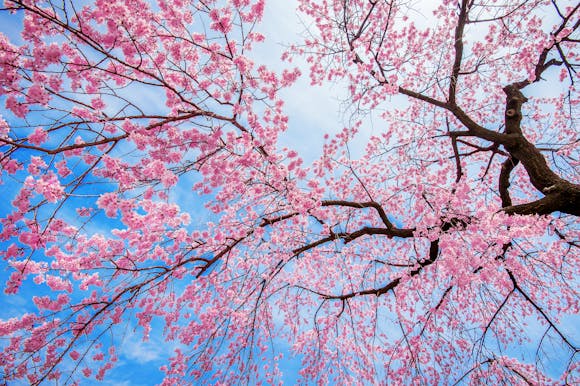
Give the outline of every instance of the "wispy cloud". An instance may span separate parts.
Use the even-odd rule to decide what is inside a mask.
[[[125,339],[122,346],[121,355],[128,360],[141,364],[152,362],[160,359],[165,356],[161,345],[151,341],[143,342],[138,335],[131,335]]]

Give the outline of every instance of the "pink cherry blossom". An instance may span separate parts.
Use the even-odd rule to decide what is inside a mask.
[[[7,384],[90,384],[115,381],[109,370],[131,360],[120,347],[128,333],[162,347],[162,385],[219,384],[281,384],[291,378],[301,384],[577,384],[580,378],[577,341],[580,195],[578,121],[578,6],[570,1],[463,1],[420,2],[360,0],[295,0],[302,28],[293,35],[279,32],[293,20],[286,2],[255,0],[90,0],[79,2],[5,0],[0,23],[0,179],[1,189],[0,234],[4,295],[29,313],[17,315],[9,305],[0,315],[0,373]],[[309,92],[321,84],[341,98],[336,114]],[[273,45],[288,47],[280,60]]]

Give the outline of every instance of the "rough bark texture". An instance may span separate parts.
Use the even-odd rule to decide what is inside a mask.
[[[510,170],[506,169],[507,177],[519,160],[526,170],[532,184],[535,188],[545,196],[537,201],[513,206],[510,201],[504,199],[510,184],[500,177],[500,192],[506,212],[512,214],[535,214],[542,215],[556,212],[560,212],[580,216],[580,185],[571,183],[558,176],[555,172],[551,170],[544,157],[536,147],[525,138],[521,128],[522,106],[528,100],[514,84],[504,88],[506,95],[505,126],[506,134],[511,135],[510,140],[502,143],[505,148],[510,154],[514,163]],[[509,160],[505,162],[513,162]]]

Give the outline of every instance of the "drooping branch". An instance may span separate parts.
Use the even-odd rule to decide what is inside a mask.
[[[456,178],[455,182],[458,183],[463,175],[462,167],[461,163],[460,156],[457,144],[457,137],[455,136],[451,136],[452,142],[452,147],[453,149],[456,168]]]
[[[340,295],[335,295],[325,294],[318,292],[314,292],[326,300],[339,300],[343,301],[358,296],[373,295],[377,297],[394,290],[401,282],[403,275],[392,280],[382,287],[352,292]],[[437,239],[430,243],[429,254],[428,258],[422,261],[418,262],[418,267],[410,271],[406,276],[413,277],[418,275],[426,267],[434,263],[439,255],[439,240]]]
[[[510,175],[512,170],[516,167],[519,162],[518,158],[509,157],[502,164],[499,181],[499,190],[500,196],[502,203],[502,207],[504,208],[512,205],[512,201],[509,193],[510,179]]]
[[[507,270],[508,275],[514,287],[514,290],[521,294],[524,298],[543,318],[549,325],[560,337],[563,341],[570,349],[576,353],[580,351],[580,348],[573,344],[562,332],[546,313],[527,293],[519,284],[511,271]]]
[[[516,289],[512,289],[504,298],[501,304],[497,308],[492,316],[485,326],[484,330],[480,338],[482,344],[490,328],[491,328],[494,321],[498,316],[507,303],[511,296],[515,290]]]

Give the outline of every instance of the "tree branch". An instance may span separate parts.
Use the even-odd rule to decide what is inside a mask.
[[[461,63],[463,55],[463,35],[468,13],[468,0],[462,0],[460,11],[454,37],[455,38],[454,45],[455,53],[454,62],[450,79],[448,101],[449,105],[455,105],[456,101],[456,92],[457,84],[461,67]]]
[[[344,300],[358,296],[371,295],[380,296],[390,291],[393,291],[400,283],[403,277],[403,275],[391,281],[382,287],[375,289],[370,289],[339,295],[331,295],[315,292],[326,300]],[[411,271],[408,276],[413,277],[418,275],[424,268],[434,263],[439,255],[439,239],[432,241],[430,245],[429,256],[426,260],[418,263],[419,267]]]
[[[512,204],[511,198],[509,193],[510,179],[510,175],[512,170],[516,167],[519,162],[517,158],[510,157],[502,163],[502,165],[499,180],[499,192],[502,203],[503,208],[511,206]]]
[[[326,200],[321,202],[322,206],[340,206],[356,208],[374,208],[377,212],[382,221],[385,225],[391,236],[392,237],[398,237],[407,238],[412,237],[415,230],[414,228],[396,228],[388,218],[386,213],[380,204],[376,202],[372,201],[366,202],[354,202],[343,200]]]
[[[551,320],[541,307],[534,302],[524,290],[520,287],[511,271],[507,270],[510,279],[514,287],[514,290],[521,294],[530,305],[537,311],[538,311],[550,326],[570,348],[572,350],[575,352],[580,352],[579,348],[572,344],[564,334],[560,330]]]

